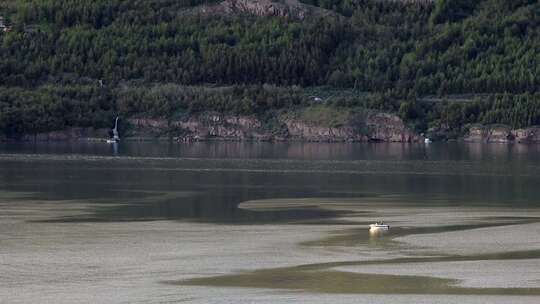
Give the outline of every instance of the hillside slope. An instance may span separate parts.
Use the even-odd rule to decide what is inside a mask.
[[[107,127],[113,116],[173,119],[203,113],[215,112],[228,115],[248,115],[272,124],[271,116],[296,115],[322,101],[329,111],[362,112],[388,112],[397,114],[419,133],[428,131],[450,137],[462,135],[473,124],[504,124],[517,128],[540,124],[540,3],[532,0],[483,0],[391,1],[369,0],[305,0],[301,1],[239,0],[214,1],[196,0],[66,0],[61,2],[44,0],[14,0],[0,4],[0,14],[11,29],[0,34],[0,130],[7,138],[73,127]],[[207,94],[207,90],[190,90],[194,86],[203,88],[236,87],[231,95]],[[341,91],[356,92],[323,99],[308,92]],[[283,96],[276,100],[262,100],[260,96]],[[465,101],[453,99],[456,94],[469,96]]]

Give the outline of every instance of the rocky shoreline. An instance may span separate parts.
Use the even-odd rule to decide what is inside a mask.
[[[124,121],[122,138],[126,140],[151,140],[170,139],[182,142],[219,140],[228,141],[289,141],[312,142],[402,142],[406,143],[423,142],[424,138],[409,129],[399,117],[391,114],[379,113],[371,114],[358,121],[351,121],[338,125],[331,126],[309,122],[293,118],[278,118],[270,123],[254,116],[242,116],[213,113],[206,113],[198,115],[193,115],[184,119],[172,120],[161,118],[131,118]],[[71,141],[82,140],[103,141],[109,137],[109,130],[103,128],[97,129],[89,127],[72,127],[64,130],[60,130],[35,134],[28,134],[15,139],[0,138],[0,140],[35,141]]]
[[[176,120],[169,120],[161,118],[129,118],[124,124],[123,140],[141,141],[146,140],[172,140],[180,142],[207,141],[253,141],[270,142],[277,141],[304,142],[377,142],[420,143],[425,142],[425,137],[416,133],[409,128],[405,124],[398,116],[385,113],[377,113],[369,115],[359,122],[348,122],[339,126],[327,126],[320,124],[316,124],[293,118],[281,118],[271,126],[265,121],[253,116],[243,116],[207,113]],[[540,143],[540,125],[521,129],[513,129],[505,125],[494,125],[488,126],[476,125],[470,127],[468,132],[460,140],[473,143]],[[104,128],[78,127],[73,127],[61,130],[34,134],[28,134],[15,139],[0,136],[0,141],[105,141],[109,136],[109,129]]]
[[[476,126],[472,126],[467,134],[463,139],[464,141],[469,142],[498,143],[540,143],[540,126],[532,126],[527,128],[517,129],[512,129],[511,127],[504,125],[498,125],[486,126],[478,125]]]
[[[399,117],[390,114],[378,113],[369,116],[360,123],[349,122],[339,126],[326,126],[290,118],[278,119],[274,127],[269,127],[267,122],[251,116],[237,116],[216,114],[193,116],[185,120],[171,121],[163,119],[150,119],[146,118],[130,119],[129,123],[133,126],[133,134],[149,137],[160,137],[164,135],[171,137],[178,141],[186,142],[193,141],[220,140],[249,141],[292,141],[315,142],[405,142],[423,142],[424,138],[408,128]]]

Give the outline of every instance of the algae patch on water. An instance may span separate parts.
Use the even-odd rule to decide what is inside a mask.
[[[429,267],[438,263],[478,263],[482,261],[493,261],[504,265],[505,261],[532,259],[534,261],[540,258],[540,251],[533,246],[528,250],[480,253],[458,254],[447,252],[438,248],[412,246],[400,239],[406,236],[417,235],[437,235],[452,232],[467,233],[484,229],[498,229],[509,228],[524,224],[537,223],[540,219],[535,216],[527,216],[528,210],[486,210],[482,208],[442,208],[413,205],[396,206],[390,203],[396,198],[374,197],[361,198],[327,198],[275,199],[244,202],[239,207],[255,211],[263,211],[302,208],[312,208],[342,212],[351,223],[357,223],[358,227],[331,231],[322,238],[300,242],[299,247],[314,250],[353,247],[358,249],[359,258],[364,260],[307,264],[290,267],[263,269],[241,273],[166,282],[170,284],[197,286],[258,288],[291,290],[318,293],[361,294],[429,294],[482,295],[540,295],[540,289],[533,284],[526,288],[516,287],[499,287],[486,285],[485,287],[461,286],[462,278],[452,278],[445,275],[421,275],[399,270],[400,266],[421,263]],[[368,233],[366,222],[369,218],[382,218],[393,220],[400,224],[381,236],[373,236]],[[376,267],[384,265],[392,267],[387,269],[387,273],[376,273]],[[370,271],[363,271],[362,266],[371,266]],[[399,258],[388,258],[393,255]]]
[[[357,261],[326,263],[260,270],[244,273],[210,277],[198,278],[173,282],[174,281],[164,282],[168,284],[199,286],[256,288],[294,290],[321,293],[359,294],[458,294],[491,295],[540,295],[540,288],[471,288],[458,286],[459,280],[424,276],[377,274],[371,273],[361,273],[335,270],[334,267],[341,267],[367,265],[402,264],[425,262],[425,263],[447,261],[473,261],[540,258],[540,250],[525,251],[473,256],[423,257],[413,258],[401,258],[378,261]]]

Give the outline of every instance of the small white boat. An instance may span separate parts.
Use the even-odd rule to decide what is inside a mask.
[[[387,230],[391,227],[389,225],[385,224],[382,222],[377,222],[374,224],[370,224],[370,230]]]
[[[427,138],[426,137],[424,141],[426,145],[427,144],[429,144],[433,141],[431,139]]]

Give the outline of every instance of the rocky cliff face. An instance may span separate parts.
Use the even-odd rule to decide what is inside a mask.
[[[131,118],[123,122],[119,129],[124,129],[123,139],[175,139],[179,141],[194,141],[217,140],[240,141],[299,141],[322,142],[365,142],[369,141],[382,142],[421,142],[424,138],[409,130],[400,118],[394,115],[381,113],[375,113],[362,118],[361,121],[350,121],[341,126],[326,126],[301,120],[296,118],[284,117],[277,118],[270,123],[253,116],[238,116],[213,113],[198,114],[183,119],[170,121],[162,118]],[[63,130],[23,136],[20,140],[31,141],[62,141],[85,140],[106,140],[109,136],[109,129],[78,128],[74,127]],[[522,138],[529,138],[530,134],[523,130]],[[540,132],[536,133],[540,138]]]
[[[200,6],[189,13],[195,12],[207,16],[253,15],[258,16],[273,16],[290,18],[302,20],[310,17],[325,16],[332,16],[340,19],[342,16],[332,11],[309,5],[296,0],[226,0],[217,4]],[[395,1],[415,3],[426,4],[434,3],[434,0],[379,0],[382,1]]]
[[[514,138],[510,128],[506,126],[500,125],[495,126],[474,126],[470,128],[468,134],[463,138],[467,142],[485,142],[502,143],[512,141]]]
[[[369,141],[392,142],[418,142],[423,141],[422,137],[409,130],[397,116],[386,114],[374,114],[366,118],[364,127],[349,125],[337,127],[327,127],[295,119],[283,119],[278,122],[284,127],[278,131],[270,129],[261,121],[257,118],[248,116],[236,116],[214,114],[208,115],[193,116],[185,120],[168,122],[162,119],[131,119],[130,123],[134,126],[134,131],[131,135],[137,137],[168,135],[180,141],[205,140],[237,140],[278,141],[286,140],[295,141],[328,142],[365,142]]]
[[[540,126],[535,126],[522,129],[511,129],[511,127],[503,125],[495,125],[491,126],[474,126],[470,128],[464,139],[467,142],[501,143],[511,143],[515,142],[522,143],[540,143]]]
[[[540,126],[534,126],[529,128],[513,130],[512,133],[514,137],[515,141],[522,143],[540,143]]]
[[[133,131],[130,135],[134,137],[158,137],[162,136],[173,137],[180,141],[205,140],[215,139],[226,140],[270,140],[271,134],[261,129],[262,123],[256,118],[240,116],[234,116],[211,114],[213,115],[203,115],[195,117],[191,117],[185,120],[175,121],[168,121],[164,119],[151,119],[147,118],[129,119],[129,123],[134,127]]]
[[[367,141],[368,138],[357,130],[349,126],[339,127],[327,127],[310,124],[303,121],[290,119],[285,121],[288,137],[291,140],[319,142],[356,142]]]
[[[272,134],[268,131],[263,129],[261,121],[252,117],[220,115],[212,115],[205,117],[192,117],[186,121],[180,121],[172,123],[174,127],[179,128],[185,132],[185,136],[180,136],[179,139],[184,140],[203,140],[208,139],[239,140],[272,140]]]
[[[226,0],[217,4],[202,6],[195,9],[200,14],[209,16],[216,15],[222,16],[239,15],[271,16],[284,17],[302,20],[310,16],[317,15],[336,15],[330,11],[307,5],[302,3],[297,0],[284,0],[280,1],[264,0]]]
[[[425,138],[408,129],[399,117],[391,114],[377,113],[368,116],[360,126],[350,124],[338,127],[332,127],[322,126],[296,119],[285,119],[278,121],[282,126],[279,131],[268,128],[263,121],[251,116],[237,116],[217,114],[208,114],[190,117],[184,120],[169,121],[165,119],[143,118],[127,119],[131,130],[123,136],[127,139],[167,139],[172,138],[179,141],[197,141],[216,140],[239,141],[298,141],[321,142],[401,142],[406,143],[423,142]],[[463,140],[467,142],[490,143],[540,143],[540,125],[521,129],[513,129],[504,125],[498,125],[486,126],[478,125],[470,128]],[[106,140],[109,136],[109,129],[73,127],[63,130],[25,135],[18,140],[27,141],[64,141],[87,140]],[[4,137],[0,137],[0,141],[6,141],[11,139]]]
[[[392,142],[420,142],[425,141],[423,137],[413,132],[405,126],[404,122],[398,117],[391,114],[379,113],[368,116],[366,123],[369,132],[367,132],[369,140],[373,141]]]

